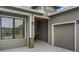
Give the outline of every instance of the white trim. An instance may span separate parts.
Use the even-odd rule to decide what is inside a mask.
[[[32,23],[33,21],[32,29],[33,39],[35,36],[35,17],[33,15],[33,18]]]
[[[68,22],[63,22],[51,24],[54,25],[61,25],[71,23],[75,23],[75,21],[66,21]]]
[[[32,37],[32,15],[30,15],[30,17],[29,21],[30,21],[29,25],[30,27],[29,26],[30,33],[30,37]]]
[[[74,44],[75,52],[77,51],[77,44],[76,46],[77,42],[77,37],[76,39],[77,35],[76,36],[77,32],[77,22],[75,20],[75,30],[74,28],[75,32],[75,39],[74,37],[75,41],[74,43],[75,45]]]
[[[19,19],[25,19],[27,18],[20,17],[10,16],[4,15],[0,15],[0,17],[12,18]]]
[[[76,39],[77,41],[76,34],[76,29],[77,31],[76,26],[76,21],[70,21],[66,22],[56,23],[52,24],[52,45],[54,45],[54,25],[60,25],[67,24],[74,23],[75,27],[74,28],[74,36],[75,34],[74,41],[74,51],[76,51]]]
[[[26,19],[24,19],[25,21],[25,25],[24,23],[25,27],[25,31],[24,29],[25,33],[24,32],[25,35],[25,40],[27,37],[27,28],[26,23],[27,25]]]
[[[54,45],[54,24],[52,27],[52,45]]]

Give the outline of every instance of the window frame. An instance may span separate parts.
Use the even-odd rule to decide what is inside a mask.
[[[25,38],[25,20],[23,19],[19,19],[23,21],[23,26],[22,30],[23,28],[23,32],[22,35],[23,33],[23,38]],[[15,21],[16,19],[19,20],[18,18],[14,18],[13,23],[14,21],[13,28],[14,36],[13,34],[14,38],[15,39],[19,39],[15,37]],[[21,28],[20,27],[20,29],[21,29]]]
[[[13,26],[12,26],[12,38],[6,38],[4,39],[2,38],[2,32],[3,30],[2,30],[3,28],[2,28],[2,18],[8,18],[8,19],[11,19],[13,23],[13,18],[10,17],[1,17],[1,40],[6,40],[6,39],[13,39]],[[12,25],[13,25],[13,24]]]
[[[15,19],[16,19],[20,20],[18,19],[23,20],[23,38],[25,38],[25,30],[26,26],[25,28],[25,22],[26,18],[16,17],[14,17],[10,16],[12,17],[4,16],[0,16],[0,30],[1,28],[0,32],[1,30],[0,36],[1,34],[0,40],[3,40],[2,35],[2,18],[11,18],[13,20],[13,24],[12,33],[12,38],[7,38],[10,39],[16,39],[15,36],[15,32],[14,34],[15,28]],[[19,39],[18,37],[17,39]],[[20,38],[21,38],[21,37],[20,36]],[[6,40],[6,39],[5,38],[5,40]]]

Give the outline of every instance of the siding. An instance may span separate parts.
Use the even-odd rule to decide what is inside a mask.
[[[65,22],[72,21],[79,20],[79,8],[78,8],[65,12],[51,16],[51,21],[50,19],[51,25],[51,29],[50,32],[52,36],[51,30],[52,32],[52,24],[57,23]],[[77,24],[77,29],[76,27],[77,31],[76,34],[77,32],[77,40],[76,44],[77,46],[76,47],[78,52],[79,50],[79,24]],[[49,37],[52,38],[52,37],[53,36]],[[51,40],[52,40],[52,39],[51,38]]]
[[[51,17],[51,22],[54,23],[64,22],[68,21],[79,20],[79,8],[76,9],[62,13],[55,15]]]

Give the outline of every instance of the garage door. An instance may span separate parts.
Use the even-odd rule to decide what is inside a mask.
[[[66,24],[62,25],[54,25],[54,45],[60,47],[70,49],[70,50],[74,50],[74,23],[70,24]]]

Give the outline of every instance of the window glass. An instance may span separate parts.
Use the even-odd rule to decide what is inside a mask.
[[[2,39],[12,38],[14,36],[12,36],[13,24],[13,19],[11,18],[2,18]]]
[[[23,38],[24,37],[23,33],[24,35],[24,31],[23,20],[17,19],[15,19],[15,38]]]
[[[1,39],[1,17],[0,19],[0,41]]]

